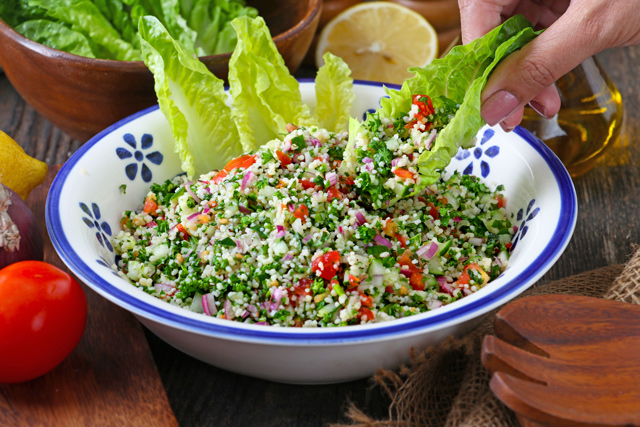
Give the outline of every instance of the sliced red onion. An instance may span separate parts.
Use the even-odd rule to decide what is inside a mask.
[[[363,225],[368,222],[367,221],[363,214],[360,211],[356,212],[356,219],[359,225]]]
[[[459,223],[463,220],[458,216],[457,216],[453,218],[453,221],[457,223]]]
[[[295,206],[293,204],[289,204],[288,207],[288,209],[292,214],[295,210]]]
[[[205,207],[202,212],[203,214],[207,214],[211,209],[209,207]]]
[[[397,166],[401,159],[401,157],[396,157],[398,158],[394,158],[391,162],[391,166],[393,167]]]
[[[211,316],[216,315],[218,311],[215,302],[215,298],[212,292],[207,294],[202,295],[202,304],[206,315]]]
[[[444,276],[436,276],[436,280],[439,286],[441,286],[445,283],[447,283],[446,277]]]
[[[245,251],[245,249],[243,241],[240,239],[238,239],[234,242],[236,242],[237,249],[239,253],[244,253]]]
[[[292,149],[292,144],[290,140],[285,140],[283,143],[282,147],[282,151],[286,153],[287,152]]]
[[[315,170],[308,169],[306,171],[305,169],[305,174],[311,178],[315,178],[317,176],[317,172],[313,171]]]
[[[269,326],[265,321],[261,321],[261,322],[254,323],[257,325],[262,325]]]
[[[189,221],[195,218],[202,213],[198,212],[197,212],[192,214],[187,217],[187,221]]]
[[[469,244],[470,244],[474,246],[480,246],[482,245],[486,242],[486,238],[472,237],[468,239]]]
[[[225,318],[228,320],[233,320],[235,317],[235,313],[233,309],[233,307],[229,299],[228,298],[225,302],[224,306],[225,314]]]
[[[316,138],[310,138],[309,142],[315,146],[317,147],[321,147],[322,145],[321,141]]]
[[[338,182],[338,176],[337,174],[333,172],[328,172],[325,177],[329,181],[331,186],[335,186]]]
[[[435,300],[431,302],[430,301],[429,307],[430,309],[434,309],[439,308],[443,306],[443,302],[439,300]]]
[[[196,203],[201,203],[201,199],[197,197],[197,196],[192,190],[190,185],[193,183],[187,183],[186,185],[185,183],[185,188],[188,194],[193,198]]]
[[[373,163],[369,163],[365,165],[365,167],[369,172],[373,171],[374,168],[374,164]]]
[[[211,194],[211,191],[209,187],[204,187],[203,190],[209,194]]]
[[[238,207],[240,212],[246,214],[250,214],[253,212],[246,207],[242,205],[238,205],[240,206]]]
[[[472,294],[473,293],[470,289],[465,287],[465,288],[462,289],[462,293],[463,292],[465,296],[468,296]]]
[[[287,253],[283,259],[283,261],[289,261],[293,259],[294,258],[292,254],[291,253]]]
[[[502,267],[503,264],[499,257],[494,257],[494,260],[497,265],[501,267]]]
[[[437,133],[435,130],[432,130],[428,137],[427,138],[424,144],[426,149],[428,150],[431,148],[432,144],[436,137]]]
[[[285,236],[286,233],[284,227],[281,225],[277,225],[276,228],[277,228],[277,232],[275,236],[276,238],[280,238]]]
[[[363,163],[368,164],[373,162],[373,159],[369,158],[370,157],[366,157],[362,159]]]
[[[387,246],[385,247],[392,248],[393,245],[392,244],[389,240],[380,235],[376,235],[374,238],[374,242],[375,241],[380,245]]]
[[[437,252],[438,249],[438,245],[434,242],[430,242],[429,244],[425,245],[416,251],[416,254],[420,257],[424,259],[429,260],[433,258]]]
[[[259,313],[259,312],[256,306],[252,304],[249,304],[247,307],[247,309],[250,313],[254,315],[258,315]]]
[[[344,232],[342,226],[338,226],[338,231],[340,234],[344,234]]]
[[[454,290],[452,286],[445,280],[440,286],[443,291],[451,295],[452,296],[454,296]]]
[[[241,185],[241,191],[244,191],[246,187],[252,183],[255,179],[256,175],[251,171],[247,171],[244,176]]]
[[[250,313],[248,312],[250,311],[245,310],[242,315],[241,317],[243,318],[243,319],[248,317]]]
[[[310,234],[308,235],[304,238],[301,240],[305,243],[307,243],[310,239],[311,241],[312,235]]]
[[[282,291],[280,288],[276,287],[273,292],[272,296],[273,298],[273,302],[271,306],[271,310],[273,311],[277,310],[280,305],[283,296]]]

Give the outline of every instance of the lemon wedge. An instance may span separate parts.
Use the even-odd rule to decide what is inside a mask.
[[[437,56],[438,46],[437,33],[428,21],[421,15],[402,5],[381,1],[361,3],[343,11],[326,25],[319,36],[316,52],[316,63],[319,68],[323,63],[323,54],[328,51],[341,58],[351,67],[353,79],[368,80],[399,84],[413,75],[407,69],[414,66],[422,67],[428,64]]]
[[[0,130],[0,182],[14,191],[25,201],[30,192],[44,181],[48,169],[46,164],[28,155],[20,145],[5,133]]]

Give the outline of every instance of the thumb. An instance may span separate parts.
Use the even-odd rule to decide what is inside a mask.
[[[490,77],[483,91],[481,113],[485,121],[492,126],[501,122],[515,112],[521,109],[534,98],[537,104],[546,110],[549,115],[554,115],[561,105],[556,91],[545,90],[563,75],[567,73],[596,52],[594,40],[596,34],[581,27],[579,17],[568,10],[561,18],[534,40],[509,56],[499,64]]]

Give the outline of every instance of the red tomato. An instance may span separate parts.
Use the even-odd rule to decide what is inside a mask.
[[[410,278],[410,285],[414,290],[423,291],[425,287],[423,280],[423,274],[419,272],[413,272]]]
[[[409,270],[412,274],[416,272],[420,273],[421,269],[412,262],[411,255],[411,251],[409,250],[405,250],[401,256],[397,259],[397,262],[402,266],[407,266]]]
[[[498,203],[497,204],[498,208],[502,208],[506,206],[505,205],[504,195],[500,194],[499,193],[496,197]]]
[[[359,292],[361,301],[361,305],[367,307],[372,307],[373,305],[373,298],[361,292]]]
[[[363,306],[358,310],[357,317],[358,319],[364,321],[363,316],[366,316],[366,321],[370,321],[374,319],[376,317],[375,316],[371,310]]]
[[[79,284],[68,274],[54,266],[40,261],[22,261],[8,266],[0,271],[0,383],[13,383],[27,381],[38,377],[50,371],[63,361],[77,345],[85,330],[87,307],[85,295]]]
[[[282,167],[285,167],[292,163],[291,159],[288,155],[283,152],[279,150],[276,150],[276,154],[280,162]]]
[[[255,155],[244,155],[232,160],[225,165],[224,170],[229,172],[236,168],[247,168],[252,165],[255,161]]]
[[[181,223],[177,224],[176,228],[181,235],[181,238],[184,240],[189,240],[189,235],[187,231]]]
[[[426,95],[417,94],[412,96],[412,100],[413,104],[417,105],[421,113],[427,116],[433,114],[435,110],[432,104],[430,97]],[[426,102],[422,101],[421,102],[421,98],[426,98]]]
[[[343,194],[337,189],[334,187],[332,187],[328,189],[327,194],[327,201],[330,202],[334,199],[336,199],[340,200],[343,198]]]
[[[393,171],[393,173],[402,179],[413,179],[415,178],[413,173],[406,169],[400,168],[398,168]]]
[[[152,196],[148,196],[145,200],[143,211],[151,215],[157,215],[156,210],[158,209],[158,205]]]
[[[430,201],[427,205],[429,206],[429,213],[434,219],[439,219],[439,209],[431,202]]]
[[[304,179],[300,181],[300,183],[304,189],[315,188],[316,184],[309,180],[304,180]]]
[[[311,290],[310,288],[313,282],[310,278],[302,278],[299,282],[293,285],[290,292],[297,296],[297,301],[291,301],[292,305],[297,306],[298,303],[301,302],[306,295],[311,295]]]
[[[309,216],[309,212],[307,207],[303,204],[302,204],[293,212],[293,216],[301,220],[303,223],[306,222],[306,218]]]
[[[400,234],[396,232],[395,237],[399,242],[402,248],[405,249],[406,249],[406,238]]]
[[[327,280],[334,278],[339,268],[340,256],[338,251],[330,251],[325,254],[318,257],[312,262],[312,271],[317,275]],[[322,266],[319,264],[322,263]]]
[[[221,170],[214,176],[212,180],[215,184],[219,184],[227,175],[228,173],[225,169]]]

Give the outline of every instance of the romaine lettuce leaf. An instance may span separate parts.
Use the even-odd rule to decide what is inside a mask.
[[[245,16],[234,20],[232,24],[238,36],[238,42],[229,64],[229,81],[233,104],[232,112],[239,131],[242,147],[246,152],[255,150],[265,143],[277,137],[284,132],[288,122],[304,126],[317,126],[317,121],[313,118],[307,105],[302,102],[298,82],[289,72],[271,37],[269,30],[261,17],[252,19]]]
[[[353,90],[353,79],[350,77],[351,71],[346,63],[340,58],[328,52],[323,55],[324,64],[320,68],[317,73],[315,90],[317,103],[315,108],[314,115],[321,127],[333,132],[339,132],[347,130],[347,125],[349,122],[351,106],[355,97]]]
[[[22,23],[15,27],[16,31],[25,37],[36,42],[50,47],[56,49],[74,54],[91,58],[95,58],[89,40],[82,34],[68,28],[62,24],[44,19],[34,19]]]
[[[29,0],[29,4],[46,10],[47,16],[58,20],[69,25],[71,29],[84,34],[101,50],[101,54],[108,54],[107,59],[126,60],[124,61],[139,60],[139,54],[130,43],[126,42],[100,11],[96,5],[89,0]]]
[[[158,19],[148,16],[140,19],[139,30],[144,61],[154,75],[156,92],[162,112],[169,122],[175,142],[175,148],[182,161],[182,169],[192,178],[215,169],[222,169],[227,161],[242,154],[242,147],[238,142],[240,138],[229,107],[226,103],[228,98],[223,81],[214,76],[197,58],[193,52],[184,48],[169,35]]]
[[[405,81],[400,90],[386,90],[390,98],[381,100],[380,116],[393,119],[406,115],[411,107],[411,95],[416,94],[426,94],[431,97],[444,96],[460,104],[460,108],[451,121],[439,134],[431,150],[423,152],[418,161],[421,184],[414,190],[414,194],[437,180],[441,172],[449,163],[460,147],[466,147],[473,142],[475,136],[485,123],[480,114],[480,96],[490,74],[501,60],[536,37],[539,32],[535,32],[528,21],[518,14],[482,37],[466,45],[453,48],[444,58],[435,60],[430,64],[422,68],[411,68],[415,76]]]

